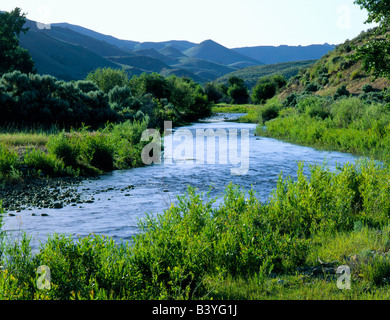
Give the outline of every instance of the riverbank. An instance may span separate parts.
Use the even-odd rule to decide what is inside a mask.
[[[387,182],[390,177],[390,169],[369,162],[358,165],[345,165],[335,172],[320,166],[312,167],[310,178],[303,174],[303,165],[299,168],[297,181],[281,177],[273,194],[266,203],[260,202],[257,194],[232,185],[226,188],[222,201],[216,208],[212,197],[204,197],[192,188],[161,215],[148,214],[139,223],[140,233],[133,237],[131,242],[116,243],[109,237],[91,235],[76,240],[69,236],[54,235],[41,245],[38,253],[31,254],[30,240],[26,235],[17,246],[11,243],[5,246],[3,251],[10,258],[7,262],[7,271],[0,271],[1,299],[186,299],[294,299],[384,299],[389,297],[390,257],[388,211],[390,207]],[[36,287],[36,268],[40,265],[48,265],[51,271],[51,290],[41,290]],[[339,284],[338,266],[347,266],[351,272],[351,290],[345,290],[345,282]]]
[[[308,146],[324,150],[333,150],[372,158],[383,161],[389,161],[390,143],[390,113],[386,104],[371,101],[367,101],[354,97],[346,97],[336,100],[326,97],[312,96],[301,96],[293,106],[289,106],[286,100],[281,102],[276,99],[269,100],[261,109],[263,114],[272,110],[272,117],[265,118],[257,130],[257,136],[269,137],[301,145]]]

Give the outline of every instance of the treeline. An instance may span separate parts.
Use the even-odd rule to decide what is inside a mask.
[[[148,117],[150,127],[161,127],[164,120],[170,120],[176,123],[195,121],[211,114],[211,104],[202,87],[190,79],[173,76],[165,78],[157,74],[145,74],[129,79],[124,71],[106,68],[97,70],[92,73],[84,80],[68,82],[60,81],[54,77],[48,75],[24,74],[19,71],[3,74],[0,79],[0,111],[2,115],[0,125],[4,126],[29,127],[34,126],[49,127],[55,125],[60,128],[80,127],[84,124],[94,127],[98,127],[108,122],[120,122],[128,120],[141,120]]]
[[[228,79],[227,84],[207,83],[205,86],[205,91],[208,97],[208,99],[214,103],[246,104],[250,103],[257,104],[262,104],[280,92],[287,84],[287,80],[281,75],[273,75],[271,76],[265,76],[259,78],[254,88],[250,90],[243,79],[233,76]]]

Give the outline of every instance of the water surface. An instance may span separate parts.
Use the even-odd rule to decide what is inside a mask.
[[[227,131],[236,129],[238,133],[249,130],[249,169],[246,175],[232,175],[230,169],[239,167],[231,163],[223,164],[218,162],[219,147],[217,143],[215,164],[196,164],[196,156],[178,161],[169,164],[165,163],[109,173],[95,180],[85,180],[78,188],[87,199],[94,199],[94,203],[85,203],[60,209],[24,210],[11,217],[6,216],[4,220],[5,224],[3,228],[15,236],[19,235],[21,230],[32,236],[34,245],[47,239],[48,235],[57,233],[75,236],[85,236],[92,233],[106,235],[118,240],[128,240],[138,232],[138,220],[144,218],[146,212],[154,214],[161,213],[176,201],[176,197],[185,193],[189,185],[196,187],[199,192],[211,191],[211,196],[218,196],[222,194],[227,185],[231,183],[243,186],[247,190],[253,188],[262,201],[266,201],[274,188],[281,172],[286,176],[296,177],[298,162],[303,161],[307,164],[323,164],[325,161],[332,170],[336,165],[356,161],[356,156],[339,152],[319,151],[309,147],[298,146],[273,139],[253,136],[257,125],[231,122],[238,115],[224,114],[177,130],[185,129],[194,134],[193,144],[195,145],[195,130],[220,129]],[[184,142],[177,141],[176,146]],[[42,212],[49,216],[41,216]],[[237,138],[240,142],[240,133]]]

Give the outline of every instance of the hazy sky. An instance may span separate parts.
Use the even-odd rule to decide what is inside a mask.
[[[341,43],[356,36],[362,31],[371,27],[364,24],[367,14],[354,4],[354,0],[192,0],[145,0],[139,1],[129,0],[125,1],[113,0],[108,1],[70,0],[63,1],[49,0],[8,0],[0,5],[0,10],[8,11],[19,6],[29,19],[45,23],[64,22],[78,25],[122,39],[144,42],[149,41],[186,40],[198,43],[210,38],[229,48],[262,45],[303,45],[328,43],[333,44]]]

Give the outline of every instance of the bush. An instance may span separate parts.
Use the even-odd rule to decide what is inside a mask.
[[[88,74],[86,80],[90,81],[96,84],[100,90],[107,94],[111,90],[116,86],[122,87],[128,85],[129,81],[128,76],[125,70],[118,69],[114,69],[106,67],[107,68],[99,68]]]
[[[276,85],[273,83],[259,83],[253,90],[252,100],[256,103],[261,103],[266,100],[270,99],[275,96],[276,92]]]
[[[316,83],[308,83],[310,84],[306,85],[304,92],[307,93],[312,93],[316,92],[320,89],[320,85],[319,85]]]
[[[5,178],[10,175],[12,171],[19,170],[21,165],[19,158],[19,156],[17,152],[12,150],[6,146],[1,144],[0,145],[0,179]]]
[[[82,81],[71,83],[60,81],[51,76],[29,75],[14,72],[12,73],[4,74],[0,80],[0,100],[5,103],[2,107],[4,113],[0,120],[0,123],[4,125],[11,123],[18,126],[34,126],[51,127],[55,125],[62,127],[79,126],[83,123],[94,126],[98,126],[108,121],[116,121],[118,117],[116,113],[111,110],[108,99],[104,93],[96,89],[96,87],[93,83]]]
[[[38,149],[29,149],[24,155],[24,164],[28,166],[29,168],[34,170],[38,173],[41,173],[52,177],[59,176],[71,176],[78,175],[70,168],[65,168],[64,162],[60,160],[53,154],[48,154]]]
[[[273,99],[268,101],[265,105],[260,108],[260,116],[262,121],[265,122],[269,121],[278,117],[279,113],[280,109],[281,111],[282,106],[279,101],[275,98]]]
[[[365,93],[369,93],[373,91],[373,86],[370,84],[365,84],[364,86],[363,84],[362,91]]]
[[[350,96],[350,92],[347,90],[346,85],[341,85],[336,91],[335,95],[333,97],[335,100],[346,96],[346,97]]]

